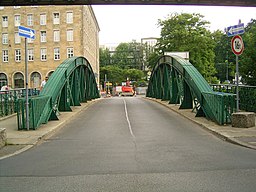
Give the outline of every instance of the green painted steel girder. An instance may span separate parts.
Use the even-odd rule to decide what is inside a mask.
[[[178,56],[161,56],[158,61],[154,67],[149,81],[148,90],[146,96],[164,100],[169,100],[169,104],[177,104],[181,103],[180,109],[196,109],[197,113],[196,116],[205,116],[210,119],[220,124],[230,123],[231,119],[231,113],[235,111],[235,95],[233,94],[214,92],[210,86],[207,82],[194,66],[188,61]]]
[[[37,97],[30,97],[29,100],[30,105],[29,109],[30,115],[30,129],[35,129],[43,123],[47,123],[49,120],[53,120],[58,119],[58,111],[72,111],[71,106],[78,106],[82,103],[92,99],[99,98],[99,93],[97,85],[93,71],[87,59],[83,57],[72,57],[67,59],[57,67],[53,74],[49,78],[43,89]],[[19,129],[27,129],[25,123],[24,115],[25,113],[25,104],[24,100],[19,100],[18,120],[19,124]]]

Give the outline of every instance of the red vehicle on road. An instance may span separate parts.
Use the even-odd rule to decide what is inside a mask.
[[[121,96],[134,96],[135,93],[132,87],[128,86],[122,86],[122,89]]]

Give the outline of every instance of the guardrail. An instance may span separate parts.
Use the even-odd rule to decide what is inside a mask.
[[[0,117],[2,117],[10,115],[17,112],[17,102],[19,98],[22,98],[26,96],[26,89],[15,89],[11,90],[5,91],[0,91]],[[30,88],[32,89],[28,89],[28,92],[29,96],[39,95],[39,90],[34,89],[36,88]]]
[[[240,109],[245,111],[252,112],[256,112],[256,86],[239,85],[239,96],[240,100],[239,103]],[[232,84],[211,84],[211,86],[213,89],[215,91],[227,93],[231,93],[236,94],[236,85]]]

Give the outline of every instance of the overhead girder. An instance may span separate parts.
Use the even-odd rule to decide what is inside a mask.
[[[256,4],[255,0],[1,0],[0,2],[0,6],[16,6],[21,5],[25,6],[32,5],[196,5],[217,6],[240,6],[255,7],[256,5]]]
[[[33,97],[29,98],[30,108],[30,129],[34,129],[38,127],[41,123],[46,123],[50,120],[58,119],[58,113],[61,111],[72,111],[71,106],[80,106],[80,103],[85,102],[92,99],[99,98],[99,93],[97,85],[93,71],[88,61],[83,57],[73,57],[67,59],[59,65],[49,78],[43,89],[37,97]],[[24,121],[24,117],[25,109],[18,111],[19,129],[26,129]],[[24,100],[21,100],[21,105],[24,104]]]
[[[196,110],[196,116],[205,116],[210,119],[220,124],[230,123],[231,114],[235,109],[235,95],[233,94],[214,92],[210,86],[207,82],[194,66],[188,61],[177,56],[162,56],[158,61],[154,67],[150,77],[147,94],[146,96],[158,99],[168,100],[170,104],[180,104],[180,109],[191,109]]]

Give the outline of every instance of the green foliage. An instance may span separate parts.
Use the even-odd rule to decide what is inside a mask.
[[[216,72],[214,65],[214,53],[215,43],[212,37],[211,32],[207,29],[209,22],[204,20],[202,15],[198,14],[194,14],[184,13],[180,14],[174,13],[165,20],[159,20],[158,24],[161,28],[161,36],[159,40],[158,46],[158,50],[160,53],[169,52],[180,52],[189,51],[190,55],[190,61],[199,71],[206,79],[206,80],[210,80],[211,78]]]
[[[134,68],[138,69],[142,69],[142,49],[140,44],[136,42],[133,42],[129,43],[120,43],[117,47],[112,57],[112,62],[113,64],[118,66],[121,68],[126,69],[130,69]]]
[[[133,81],[137,81],[145,77],[145,75],[141,70],[133,69],[127,69],[129,70],[124,70],[124,73],[127,78],[129,78],[129,80]]]
[[[235,72],[235,56],[232,52],[231,47],[231,43],[230,45],[231,38],[222,32],[218,30],[219,31],[215,31],[212,35],[215,42],[215,67],[217,71],[216,77],[217,75],[217,77],[222,83],[226,81],[224,80],[231,80],[234,78]]]
[[[256,20],[254,19],[252,19],[250,23],[249,22],[245,29],[245,33],[243,35],[243,39],[245,47],[243,54],[240,57],[240,61],[239,65],[240,69],[240,73],[242,76],[242,80],[247,84],[256,86]]]
[[[101,82],[104,82],[106,77],[108,81],[113,83],[113,85],[122,84],[120,83],[126,81],[127,78],[132,81],[139,81],[145,78],[145,74],[140,70],[134,69],[121,69],[121,68],[117,66],[109,65],[110,66],[101,67],[100,70],[100,78]]]
[[[111,61],[111,57],[110,53],[108,49],[104,49],[100,48],[99,51],[99,56],[100,54],[99,60],[100,66],[104,66],[109,65]]]
[[[105,77],[108,79],[106,80],[115,84],[120,84],[125,79],[124,74],[122,69],[116,66],[110,65],[109,66],[101,67],[100,70],[100,81],[103,82],[105,81]]]
[[[149,69],[153,69],[154,66],[157,62],[160,56],[157,52],[154,52],[150,54],[147,60],[148,66]]]
[[[105,82],[105,74],[106,76],[108,81],[113,83],[113,85],[120,84],[125,81],[128,77],[131,81],[137,81],[141,80],[146,77],[145,76],[144,72],[141,70],[142,66],[142,52],[143,46],[136,42],[133,42],[129,43],[120,43],[117,47],[115,51],[111,55],[109,50],[107,49],[100,49],[100,78],[101,82]]]

